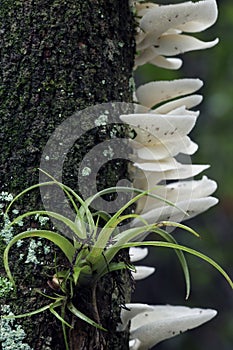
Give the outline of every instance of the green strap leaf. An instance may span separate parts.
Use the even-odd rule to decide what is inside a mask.
[[[165,226],[169,227],[167,226],[173,227],[180,228],[184,230],[193,234],[194,236],[199,237],[201,236],[194,230],[188,226],[185,225],[180,223],[169,221],[162,221],[157,224],[158,228],[160,226]]]
[[[65,321],[63,317],[58,314],[54,309],[57,307],[62,306],[62,301],[58,301],[50,305],[49,309],[52,314],[60,321],[63,323],[61,324],[63,324],[69,327],[69,328],[73,328],[70,324]]]
[[[116,241],[112,248],[108,249],[105,253],[106,260],[109,263],[121,248],[121,246],[137,238],[140,234],[148,232],[153,232],[158,234],[162,237],[167,241],[171,243],[177,244],[177,243],[173,236],[168,233],[155,225],[141,226],[143,227],[132,228],[122,232],[115,237]],[[190,294],[190,276],[188,266],[186,260],[182,251],[176,250],[175,251],[180,261],[184,274],[186,286],[186,300]],[[97,270],[100,274],[107,273],[106,268],[100,260],[97,266]]]
[[[111,262],[114,257],[121,249],[122,245],[127,243],[132,240],[136,238],[141,234],[143,234],[147,232],[151,232],[155,227],[154,223],[153,225],[148,225],[139,227],[131,228],[127,230],[120,233],[114,237],[115,242],[112,247],[108,248],[104,253],[105,259],[108,264]],[[102,274],[107,272],[106,267],[106,262],[104,265],[102,257],[102,253],[101,256],[95,261],[96,271],[97,269],[97,274],[102,275]],[[89,257],[88,255],[88,259],[89,261]]]
[[[78,266],[74,266],[73,269],[73,277],[74,283],[76,286],[81,272],[82,270],[82,268]]]
[[[68,227],[72,230],[72,232],[76,234],[78,237],[78,238],[82,239],[86,238],[85,233],[86,232],[82,232],[75,223],[66,217],[58,213],[49,211],[36,210],[34,211],[28,212],[21,215],[15,218],[9,225],[9,227],[13,226],[13,225],[27,217],[35,215],[44,215],[52,217],[62,222]]]
[[[100,191],[86,200],[86,204],[89,206],[95,199],[104,195],[116,192],[131,193],[143,194],[141,195],[144,196],[148,196],[156,199],[174,207],[178,209],[186,215],[188,216],[188,214],[182,209],[176,206],[175,204],[168,200],[158,195],[150,193],[152,190],[156,189],[156,187],[150,190],[145,191],[137,188],[131,187],[117,186],[115,187],[111,187]],[[132,204],[128,204],[129,202],[125,204],[128,205],[127,207]]]
[[[134,272],[136,272],[136,270],[135,266],[131,264],[127,264],[123,262],[118,262],[120,263],[110,263],[103,273],[100,277],[102,277],[106,274],[110,272],[115,271],[126,269],[128,269]]]
[[[46,186],[53,185],[54,183],[54,181],[47,181],[49,182],[45,182],[40,184],[36,184],[29,187],[24,190],[14,197],[12,201],[11,201],[6,209],[5,213],[7,216],[10,209],[13,205],[20,197],[34,189],[35,189],[42,186]]]
[[[68,239],[61,235],[52,231],[46,230],[35,230],[33,231],[25,231],[17,235],[10,241],[5,249],[3,257],[4,265],[7,275],[10,280],[14,285],[14,281],[9,267],[9,251],[14,244],[18,241],[22,239],[34,237],[44,238],[49,240],[59,247],[65,255],[71,264],[74,254],[75,254],[75,250],[74,246],[70,243]]]
[[[45,311],[50,308],[50,306],[53,304],[48,304],[50,305],[47,305],[43,307],[33,311],[26,313],[18,315],[13,315],[1,316],[2,319],[17,319],[21,318],[28,317],[38,314]]]
[[[87,203],[73,190],[70,187],[63,184],[59,182],[53,177],[45,171],[39,168],[39,170],[45,174],[50,178],[53,180],[54,184],[56,184],[65,191],[65,190],[69,192],[81,205],[81,206],[77,214],[80,220],[81,220],[83,215],[81,213],[82,210],[84,210],[86,216],[88,221],[88,224],[90,228],[94,228],[95,226],[94,220],[93,219],[92,214],[88,207]]]
[[[150,194],[150,191],[144,191],[133,188],[121,187],[117,187],[113,188],[110,188],[99,192],[86,201],[89,206],[93,200],[99,196],[104,194],[118,191],[121,192],[134,192],[139,193],[130,200],[117,211],[105,225],[100,232],[95,246],[99,248],[99,250],[93,249],[90,255],[90,260],[98,258],[98,255],[104,250],[100,251],[100,247],[104,249],[117,223],[120,216],[124,211],[138,200],[143,197],[147,195],[152,197],[176,208],[175,204],[161,197],[154,194]],[[186,214],[181,208],[180,210]]]
[[[230,277],[221,266],[212,259],[204,254],[201,253],[191,248],[177,244],[165,242],[157,241],[147,241],[145,242],[132,242],[125,244],[121,245],[121,249],[140,246],[152,246],[170,248],[184,251],[189,253],[197,257],[198,257],[207,262],[220,272],[229,284],[233,290],[233,282]]]
[[[106,331],[108,330],[106,329],[99,324],[94,321],[80,311],[74,306],[72,302],[69,302],[67,305],[67,307],[70,311],[71,312],[77,317],[81,319],[91,325],[101,330]]]
[[[185,295],[186,301],[189,297],[190,293],[190,275],[188,266],[183,251],[175,249],[175,253],[176,253],[181,265],[184,275],[186,287],[186,297]],[[157,228],[153,231],[163,237],[166,240],[171,243],[178,244],[174,237],[170,234],[164,230],[159,228]]]

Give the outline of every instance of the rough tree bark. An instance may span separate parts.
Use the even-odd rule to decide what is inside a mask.
[[[29,186],[38,182],[38,168],[42,151],[50,135],[59,124],[76,111],[97,103],[116,101],[131,102],[132,92],[129,84],[132,71],[134,52],[134,23],[128,0],[63,0],[2,0],[0,10],[0,124],[0,177],[1,191],[6,191],[14,195]],[[70,334],[70,349],[128,349],[128,333],[116,333],[116,326],[119,321],[120,306],[129,300],[131,284],[130,277],[126,272],[112,274],[101,280],[97,287],[97,307],[101,311],[100,315],[101,323],[108,328],[110,332],[100,334],[95,329],[80,321],[70,320],[77,323],[74,330]],[[16,295],[2,298],[1,302],[10,305],[12,311],[17,314],[37,308],[45,304],[44,298],[35,293],[35,286],[46,292],[48,288],[47,279],[51,277],[54,265],[54,247],[50,246],[50,254],[45,254],[41,247],[38,252],[41,264],[24,264],[26,258],[19,259],[20,254],[27,256],[28,243],[12,252],[11,258],[13,271],[18,287]],[[48,312],[17,321],[23,328],[27,335],[25,341],[35,350],[65,350],[60,322]],[[122,162],[113,163],[110,170],[104,177],[99,179],[100,187],[106,187],[105,178],[108,177],[108,185],[115,185],[119,172],[124,176],[127,172],[127,168]],[[77,291],[80,309],[91,316],[91,290],[86,290],[84,294]],[[40,201],[37,193],[18,204],[18,209],[37,208]],[[86,142],[90,148],[105,138],[104,131],[97,130],[92,136],[88,136]],[[63,180],[76,190],[75,171],[68,165]],[[71,154],[71,164],[78,164],[85,150],[86,145],[80,146],[85,149]],[[5,245],[4,241],[0,238],[1,255]],[[0,272],[4,273],[1,260]],[[69,177],[69,172],[73,170],[73,176]]]

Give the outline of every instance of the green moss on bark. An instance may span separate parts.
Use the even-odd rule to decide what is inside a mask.
[[[1,154],[1,184],[13,193],[35,181],[37,175],[34,170],[38,166],[42,148],[53,130],[65,119],[73,114],[76,110],[98,103],[113,101],[131,101],[131,93],[128,82],[131,75],[133,56],[132,25],[131,15],[128,8],[128,1],[86,1],[81,3],[77,1],[53,2],[45,1],[3,1],[0,11],[1,31],[1,63],[0,72],[2,77],[0,90],[2,127],[0,141],[3,146]]]

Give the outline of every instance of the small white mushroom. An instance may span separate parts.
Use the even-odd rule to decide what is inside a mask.
[[[144,259],[148,254],[148,248],[143,248],[131,247],[129,250],[130,261],[133,262],[134,262]]]
[[[215,181],[208,179],[205,175],[201,180],[185,181],[174,182],[170,184],[161,186],[157,186],[149,193],[155,194],[175,204],[180,202],[187,201],[191,201],[195,199],[207,197],[211,195],[217,189],[217,185]],[[152,209],[159,208],[161,207],[161,201],[158,200],[149,196],[141,198],[137,203],[137,212],[143,213],[148,211]]]
[[[215,310],[209,309],[192,308],[180,306],[173,306],[168,305],[164,306],[153,306],[153,311],[149,311],[140,313],[131,319],[130,335],[131,339],[138,339],[141,343],[137,349],[142,350],[147,350],[164,340],[175,336],[186,331],[199,326],[215,317],[217,313]]]
[[[180,179],[180,171],[184,170],[187,166],[187,169],[189,169],[191,165],[187,164],[182,164],[178,162],[175,158],[167,158],[157,161],[149,162],[134,163],[134,166],[145,172],[158,172],[166,174],[175,174],[172,176],[178,175],[174,178]],[[154,186],[150,188],[152,189],[157,185],[154,182]],[[199,166],[201,167],[200,169],[204,170],[206,169],[202,167],[204,166]],[[166,175],[166,179],[168,179],[167,177]]]
[[[165,172],[171,170],[176,169],[179,167],[179,163],[174,159],[176,158],[166,158],[158,161],[144,162],[138,163],[140,162],[134,163],[134,167],[135,166],[144,171],[145,171]]]
[[[167,158],[173,157],[180,153],[191,155],[195,153],[198,149],[198,145],[191,141],[188,136],[186,136],[179,138],[179,140],[177,143],[177,138],[170,139],[166,141],[160,143],[156,143],[156,145],[149,146],[135,147],[134,157],[133,155],[131,160],[137,161],[137,159],[150,161],[153,160],[155,161],[160,160]],[[135,143],[133,141],[129,143],[134,148]],[[138,143],[135,144],[138,145]]]
[[[174,196],[174,192],[178,191],[179,195],[179,200],[186,198],[186,194],[189,193],[192,198],[198,198],[208,196],[215,192],[217,188],[217,183],[213,180],[209,179],[207,176],[203,176],[202,179],[198,180],[188,181],[184,181],[174,182],[167,185],[166,187],[169,194],[169,200],[173,200]]]
[[[153,171],[153,163],[151,163],[151,171],[145,171],[139,170],[135,167],[136,171],[134,173],[134,187],[139,188],[146,190],[152,190],[156,187],[159,182],[167,180],[179,180],[191,178],[197,175],[208,168],[209,168],[209,165],[184,164],[180,164],[176,169],[160,172],[162,171]]]
[[[136,69],[138,65],[139,66],[143,65],[147,63],[150,63],[159,67],[169,69],[175,70],[179,69],[182,65],[182,60],[179,58],[169,58],[158,55],[157,51],[155,51],[154,47],[148,47],[147,49],[140,51],[140,52],[135,58],[135,65],[134,69]]]
[[[135,266],[135,268],[136,272],[132,272],[132,276],[133,276],[135,280],[141,280],[146,278],[153,274],[155,272],[155,268],[154,267],[144,266]]]
[[[189,116],[193,116],[198,117],[200,113],[199,111],[194,111],[188,110],[184,107],[186,106],[182,106],[178,107],[167,113],[167,115],[178,115]],[[156,112],[151,113],[153,114]]]
[[[138,14],[138,28],[136,37],[137,49],[139,53],[135,61],[136,67],[146,63],[150,63],[168,69],[179,69],[183,60],[165,57],[190,51],[204,49],[212,47],[218,43],[218,39],[208,42],[204,42],[190,36],[181,34],[184,32],[190,33],[195,32],[199,32],[211,26],[216,21],[218,12],[217,5],[215,0],[205,0],[193,3],[191,1],[178,4],[168,5],[163,5],[159,6],[151,3],[141,4],[136,6]]]
[[[177,162],[177,168],[175,168],[171,170],[166,171],[162,171],[158,170],[158,167],[152,163],[148,163],[144,167],[144,174],[146,175],[147,185],[149,182],[149,188],[153,189],[155,186],[155,184],[163,180],[187,179],[197,175],[203,171],[209,168],[209,165],[187,164],[182,164]],[[142,169],[142,168],[141,164],[137,163],[134,165],[140,169]],[[156,177],[157,174],[157,179]]]
[[[188,95],[198,90],[203,86],[203,82],[199,79],[176,79],[178,80],[166,81],[161,81],[151,82],[140,86],[136,91],[136,96],[139,103],[144,106],[151,108],[157,104],[180,96]]]
[[[168,58],[163,56],[174,56],[188,52],[186,51],[203,50],[215,46],[219,41],[218,39],[208,42],[204,42],[190,36],[184,35],[166,34],[157,39],[150,35],[150,45],[146,49],[140,50],[140,44],[138,48],[139,52],[135,59],[135,67],[146,64],[146,63],[150,63],[163,68],[176,70],[180,68],[182,64],[182,60],[179,58],[174,58],[172,57]]]
[[[139,339],[133,339],[129,341],[129,349],[132,350],[136,350],[140,349],[141,344],[142,345]]]
[[[170,171],[165,172],[165,176],[164,179],[167,180],[182,179],[186,179],[197,175],[210,167],[209,165],[189,164],[180,164],[178,168]]]
[[[183,35],[168,34],[159,38],[153,43],[152,44],[154,48],[154,54],[156,54],[156,56],[161,55],[170,56],[182,54],[188,51],[199,50],[210,48],[216,45],[219,41],[218,39],[212,40],[214,41],[206,42],[202,41],[191,36]]]
[[[194,199],[207,197],[211,195],[216,190],[217,186],[216,182],[207,178],[205,175],[201,180],[185,181],[174,182],[170,184],[161,186],[156,186],[154,190],[150,191],[150,193],[155,194],[175,204],[184,201],[191,201]],[[166,204],[156,199],[149,196],[145,196],[140,199],[137,203],[137,211],[141,214],[156,208],[160,208],[165,206]]]
[[[148,224],[150,224],[161,221],[167,221],[179,222],[187,220],[192,218],[204,212],[210,208],[218,203],[218,199],[210,196],[201,198],[197,198],[191,199],[187,195],[187,200],[179,202],[179,201],[175,203],[176,207],[171,206],[164,204],[161,201],[161,206],[153,209],[147,207],[143,208],[143,212],[140,217],[147,221]],[[132,227],[141,226],[142,222],[138,219],[134,219],[131,224]],[[183,211],[187,212],[188,215],[186,215]]]
[[[151,33],[152,31],[154,36],[158,37],[162,34],[166,32],[171,28],[177,29],[184,32],[199,32],[204,30],[208,28],[216,22],[218,13],[217,5],[215,0],[205,0],[203,1],[194,2],[190,1],[178,4],[170,5],[165,5],[152,8],[141,18],[140,23],[140,28],[145,32]]]
[[[165,142],[176,137],[177,142],[189,133],[195,125],[199,112],[183,114],[170,114],[164,115],[147,113],[141,114],[135,114],[121,115],[120,117],[122,121],[134,127],[137,134],[136,138],[134,140],[141,144],[141,147],[146,144],[151,144],[153,137],[155,143]]]
[[[178,70],[182,65],[182,60],[178,58],[169,58],[161,56],[156,56],[156,57],[152,59],[147,63],[150,63],[157,66],[162,68],[174,70]],[[136,65],[137,63],[137,58],[136,56],[135,63]]]
[[[157,114],[165,114],[170,112],[179,107],[184,106],[185,106],[186,109],[190,109],[196,106],[202,102],[203,97],[200,95],[196,95],[198,94],[180,98],[170,102],[168,102],[158,107],[151,111]]]
[[[217,37],[214,41],[205,42],[188,35],[174,34],[169,34],[167,33],[159,37],[155,36],[153,32],[151,32],[137,45],[137,49],[143,53],[146,50],[153,47],[154,57],[161,55],[165,56],[169,56],[182,54],[189,51],[200,50],[210,48],[214,46],[220,41]]]

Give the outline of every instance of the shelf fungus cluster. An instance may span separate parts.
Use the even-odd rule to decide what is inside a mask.
[[[132,158],[134,165],[132,169],[134,181],[134,187],[147,190],[175,204],[173,206],[150,197],[143,197],[138,201],[137,210],[148,223],[164,220],[179,222],[193,217],[215,205],[219,201],[210,195],[216,190],[216,183],[205,176],[200,180],[189,180],[209,167],[208,165],[192,164],[190,156],[196,152],[198,148],[197,144],[192,141],[188,135],[195,125],[200,112],[191,109],[201,102],[202,98],[199,94],[192,94],[202,86],[202,82],[198,79],[178,79],[180,80],[151,82],[141,86],[136,91],[136,96],[140,105],[136,106],[136,109],[148,109],[143,112],[121,116],[121,119],[135,129],[136,137],[130,142],[134,152]],[[133,225],[140,225],[140,220],[134,219]]]
[[[196,92],[202,87],[203,83],[199,78],[187,78],[170,81],[153,81],[140,86],[135,90],[135,108],[134,113],[120,116],[121,120],[131,126],[137,137],[130,141],[133,151],[131,158],[133,165],[131,169],[134,181],[134,187],[151,192],[176,205],[172,206],[148,196],[140,199],[137,206],[137,212],[149,223],[163,220],[167,220],[179,222],[193,217],[215,205],[219,201],[210,195],[216,190],[217,184],[205,176],[200,180],[193,180],[194,177],[209,167],[209,165],[192,164],[191,157],[198,149],[198,145],[190,139],[189,134],[194,127],[200,113],[195,109],[202,100],[202,96]],[[170,5],[158,5],[154,3],[136,2],[136,14],[138,22],[138,27],[136,36],[137,48],[136,65],[148,63],[165,62],[177,62],[181,63],[180,59],[168,58],[168,56],[182,53],[187,51],[212,47],[217,43],[218,39],[204,44],[191,36],[185,36],[183,32],[191,33],[199,32],[209,27],[216,21],[218,12],[216,0],[203,0],[196,2],[192,1]],[[140,225],[140,221],[136,218],[131,225],[135,226]],[[162,67],[174,68],[173,64],[166,64]],[[153,52],[152,57],[148,52]]]
[[[217,315],[217,311],[212,309],[192,308],[184,306],[160,305],[152,305],[137,303],[133,303],[129,304],[126,304],[126,308],[122,309],[121,314],[121,323],[118,327],[118,331],[124,331],[130,322],[130,335],[129,350],[148,350],[162,341],[170,338],[197,327],[210,320]],[[148,253],[148,248],[139,248],[131,247],[130,252],[131,261],[136,262],[146,257]],[[155,269],[152,267],[142,266],[136,267],[136,271],[134,276],[136,280],[143,279],[147,277],[153,273]]]
[[[195,33],[203,31],[215,23],[218,14],[216,0],[204,0],[195,3],[190,1],[182,3],[162,6],[154,3],[137,3],[136,6],[137,11],[138,27],[136,39],[138,54],[135,61],[136,67],[146,63],[150,63],[160,67],[171,69],[179,69],[182,64],[182,59],[171,57],[190,51],[210,48],[218,43],[218,39],[208,42],[204,42],[184,33]]]
[[[145,190],[164,198],[166,202],[160,201],[148,196],[141,198],[138,202],[136,210],[148,224],[165,220],[179,222],[193,217],[215,205],[219,201],[210,195],[216,190],[216,183],[205,176],[198,180],[192,179],[210,166],[204,165],[192,164],[190,158],[198,149],[197,144],[190,139],[189,134],[195,125],[199,115],[199,111],[193,110],[202,100],[202,96],[195,93],[204,85],[200,79],[179,79],[172,81],[162,81],[150,82],[137,88],[135,95],[135,113],[121,116],[121,120],[129,125],[134,129],[136,137],[130,141],[133,151],[132,159],[133,163],[132,170],[134,181],[134,187]],[[203,0],[196,2],[191,1],[170,5],[158,5],[154,3],[137,2],[135,6],[138,25],[136,37],[137,51],[135,62],[135,67],[149,63],[161,67],[171,69],[179,69],[182,64],[181,58],[172,57],[189,51],[209,48],[217,44],[218,39],[208,42],[200,41],[189,34],[197,33],[211,26],[216,21],[218,12],[216,0]],[[216,316],[216,310],[193,308],[181,306],[156,306],[136,303],[127,305],[127,309],[122,310],[122,322],[119,326],[119,331],[123,331],[130,321],[130,350],[144,350],[149,349],[161,341],[198,326]],[[145,278],[154,272],[153,268],[138,266],[135,273],[135,279]],[[147,249],[131,248],[132,261],[141,260],[147,253]],[[133,227],[142,225],[142,221],[134,219],[132,223]],[[170,206],[167,202],[174,202],[174,206]]]

